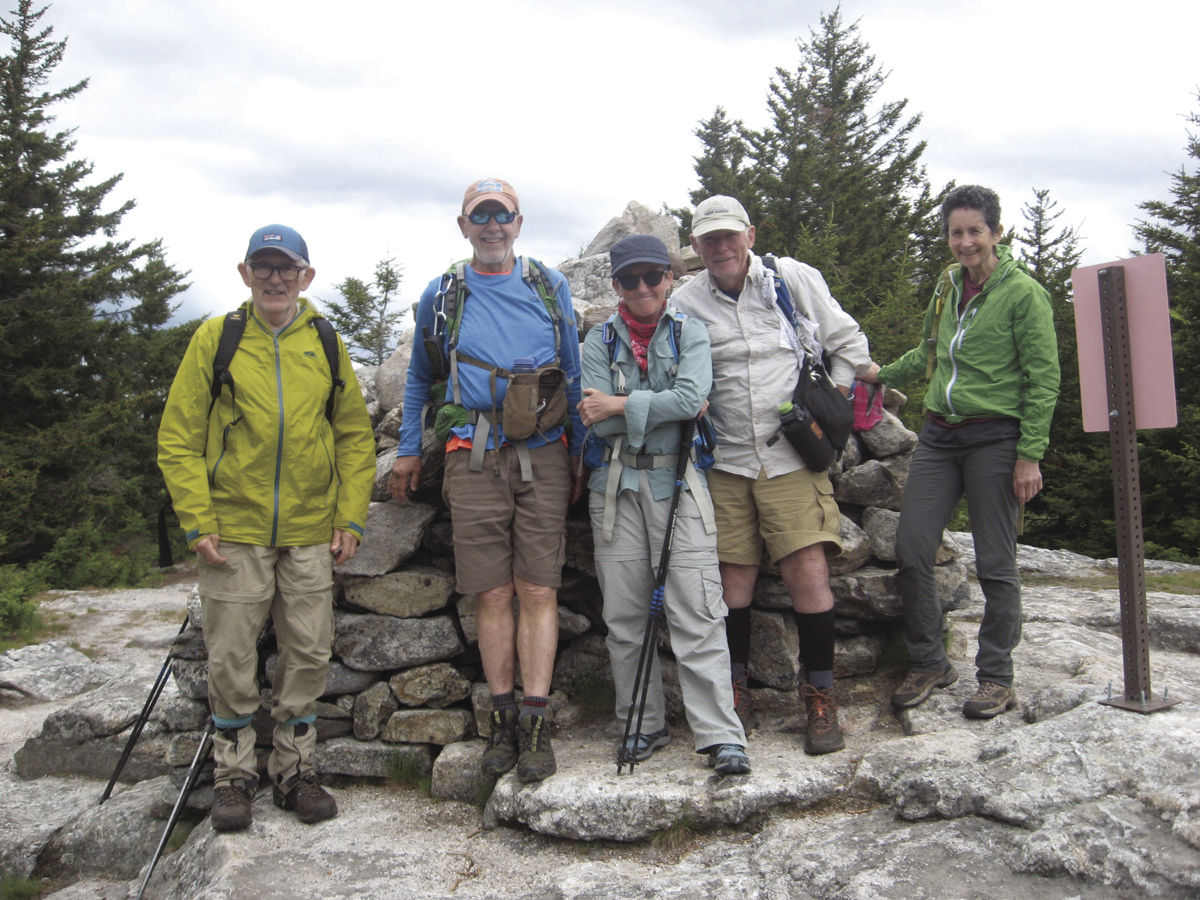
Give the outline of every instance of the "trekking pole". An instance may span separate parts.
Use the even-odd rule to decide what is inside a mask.
[[[153,709],[157,702],[168,680],[170,663],[174,656],[174,646],[166,658],[155,682],[136,721],[113,773],[98,803],[103,804],[109,797],[143,730]],[[176,637],[187,628],[189,618],[186,614]]]
[[[636,764],[637,747],[628,748],[634,706],[637,710],[635,735],[640,735],[646,706],[651,671],[657,654],[654,645],[659,620],[663,611],[664,594],[675,523],[690,454],[695,425],[694,418],[682,423],[680,444],[675,473],[675,484],[665,529],[664,538],[653,591],[628,713],[618,756],[618,775],[622,774],[622,768],[627,762],[631,775]]]
[[[144,892],[190,794],[198,778],[199,771],[205,761],[212,746],[212,738],[215,726],[212,717],[210,716],[190,767],[186,775],[179,795],[167,821],[149,866],[136,895],[137,900],[141,900]]]

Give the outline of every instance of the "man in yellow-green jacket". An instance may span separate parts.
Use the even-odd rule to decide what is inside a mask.
[[[226,317],[206,320],[193,336],[170,391],[159,431],[159,463],[190,547],[197,552],[209,671],[208,694],[214,723],[215,789],[212,823],[216,831],[234,831],[248,828],[258,777],[251,720],[259,705],[256,641],[269,616],[273,620],[280,653],[272,690],[273,751],[267,763],[275,802],[308,824],[337,815],[336,800],[321,787],[310,758],[316,745],[316,700],[324,692],[332,639],[332,566],[353,559],[362,535],[375,468],[373,432],[345,345],[337,338],[338,386],[314,321],[319,316],[301,293],[315,277],[305,242],[292,228],[271,224],[253,233],[239,272],[252,297],[243,307],[245,328],[227,368],[232,381],[213,396],[214,364]]]

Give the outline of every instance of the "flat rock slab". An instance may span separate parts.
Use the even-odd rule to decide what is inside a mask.
[[[678,740],[620,776],[614,758],[615,742],[559,741],[555,745],[559,773],[538,785],[528,786],[518,781],[515,772],[505,775],[497,784],[484,815],[491,819],[523,824],[543,834],[580,840],[637,841],[688,821],[693,826],[734,825],[781,805],[810,806],[839,793],[854,771],[854,757],[846,753],[811,759],[804,757],[795,736],[772,734],[752,739],[749,751],[754,771],[748,776],[720,776],[707,766],[707,757],[694,753],[689,745]]]
[[[94,662],[86,655],[58,640],[8,651],[0,655],[0,704],[45,702],[64,699],[96,688],[113,677],[117,670],[112,666]]]

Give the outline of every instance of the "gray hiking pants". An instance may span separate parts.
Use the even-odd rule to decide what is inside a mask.
[[[746,739],[734,710],[729,658],[724,619],[726,614],[717,562],[715,535],[706,534],[698,507],[689,492],[681,494],[664,594],[664,610],[686,713],[697,751],[723,742],[745,746]],[[621,491],[616,497],[617,509],[611,542],[602,540],[604,495],[594,491],[590,498],[597,575],[604,597],[603,615],[609,631],[607,641],[614,680],[616,713],[619,722],[637,711],[630,706],[671,499],[654,500],[646,472],[640,472],[640,491]],[[665,727],[665,707],[660,667],[655,653],[641,733],[651,733]]]
[[[950,428],[926,419],[912,462],[904,492],[896,546],[899,567],[898,580],[905,611],[905,635],[910,667],[917,671],[943,670],[949,664],[943,641],[943,611],[935,591],[933,565],[942,534],[960,498],[966,494],[976,553],[976,571],[985,600],[976,664],[978,679],[1011,687],[1013,679],[1012,652],[1021,635],[1020,581],[1016,561],[1016,540],[1019,509],[1012,482],[1020,424],[1014,419],[979,421]]]

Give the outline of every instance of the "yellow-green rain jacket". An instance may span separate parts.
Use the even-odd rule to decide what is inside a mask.
[[[375,472],[374,441],[371,423],[347,352],[339,337],[339,375],[346,383],[336,396],[331,423],[324,414],[332,383],[329,364],[313,321],[316,314],[306,298],[300,298],[299,314],[277,335],[255,315],[252,302],[246,301],[247,326],[229,367],[235,389],[224,388],[209,414],[214,360],[225,316],[208,319],[194,334],[172,385],[160,425],[158,460],[190,547],[205,534],[216,533],[223,540],[262,546],[304,546],[331,540],[334,527],[362,536]]]

